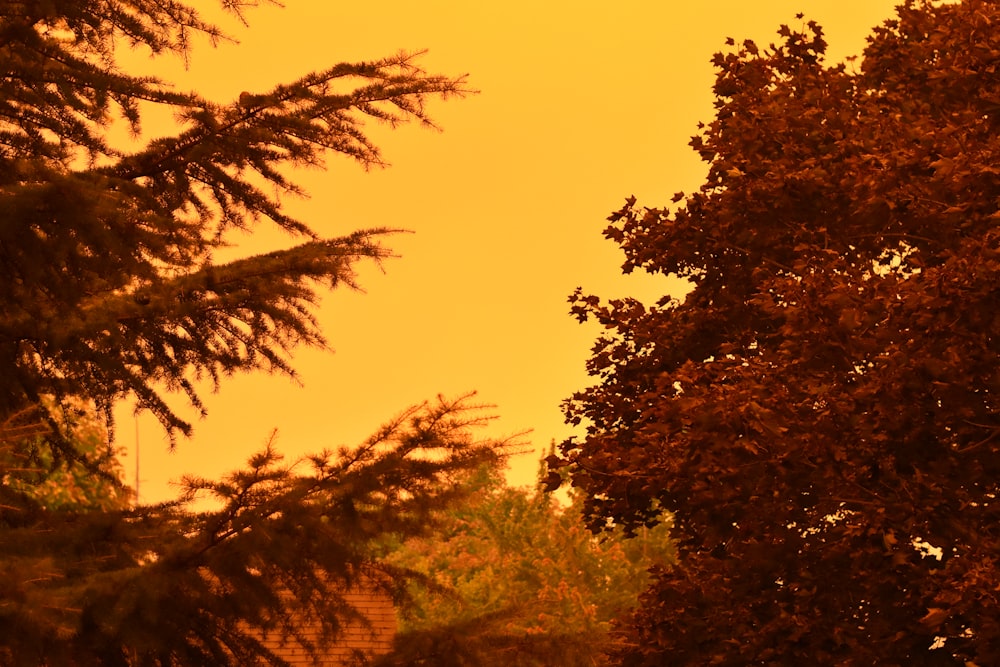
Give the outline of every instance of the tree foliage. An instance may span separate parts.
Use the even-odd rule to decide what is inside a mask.
[[[5,484],[12,492],[27,495],[47,509],[73,508],[114,510],[126,508],[132,498],[132,491],[124,485],[124,472],[104,422],[88,404],[73,400],[64,408],[49,406],[50,413],[56,415],[62,432],[67,434],[77,458],[58,457],[47,437],[49,430],[36,423],[32,431],[17,439],[16,433],[0,434],[0,467],[6,474]]]
[[[177,392],[200,409],[194,382],[257,369],[293,374],[286,353],[295,345],[324,345],[313,311],[319,288],[352,285],[356,261],[388,257],[379,228],[327,239],[282,209],[281,196],[304,194],[294,179],[294,166],[320,166],[331,153],[344,154],[366,166],[382,164],[379,150],[365,133],[364,121],[431,123],[424,106],[430,99],[465,93],[463,79],[427,74],[417,64],[417,54],[399,54],[373,62],[339,64],[277,87],[218,102],[151,77],[129,75],[117,58],[124,49],[186,58],[196,37],[225,38],[190,5],[176,0],[67,0],[59,2],[0,2],[0,390],[0,663],[7,665],[245,665],[282,663],[260,643],[264,635],[296,637],[300,623],[315,622],[323,630],[320,645],[334,642],[343,623],[357,615],[339,594],[372,568],[389,593],[403,595],[404,572],[380,562],[377,548],[389,533],[419,533],[430,513],[462,494],[455,476],[502,456],[506,444],[472,437],[485,418],[468,399],[444,400],[409,410],[360,446],[329,451],[287,466],[271,445],[222,481],[189,479],[186,494],[174,503],[128,509],[119,501],[112,449],[67,422],[78,405],[94,403],[109,420],[112,402],[129,396],[158,417],[171,438],[191,430],[167,400]],[[233,231],[249,231],[261,224],[276,224],[299,242],[291,248],[223,263],[213,261]],[[178,121],[174,133],[148,140],[141,121],[152,108],[168,109]],[[138,148],[125,152],[108,139],[123,122],[133,131]],[[221,7],[238,14],[247,3],[222,0]],[[215,510],[194,503],[201,495],[213,498]]]
[[[473,437],[473,431],[487,419],[467,398],[414,407],[387,424],[361,445],[323,452],[287,465],[271,442],[240,469],[217,481],[195,478],[184,480],[186,491],[178,501],[162,505],[114,511],[69,511],[5,514],[0,525],[0,579],[5,583],[0,601],[0,661],[7,665],[72,664],[101,665],[283,665],[261,641],[268,635],[294,640],[318,654],[337,639],[344,624],[359,618],[342,594],[364,578],[398,600],[406,599],[407,570],[380,560],[381,546],[390,536],[422,534],[435,511],[461,497],[465,489],[455,482],[464,471],[496,460],[506,445]],[[300,630],[318,626],[322,629],[321,643],[310,643]]]
[[[410,538],[393,548],[389,561],[421,573],[427,578],[412,580],[413,605],[405,610],[395,651],[379,665],[409,664],[548,667],[590,666],[603,663],[603,654],[609,648],[611,620],[631,609],[648,581],[647,569],[653,564],[667,565],[674,555],[666,523],[632,540],[624,540],[621,532],[595,538],[582,521],[578,500],[567,507],[540,489],[507,487],[498,466],[488,466],[466,476],[467,499],[446,509],[430,534]]]
[[[626,631],[632,647],[618,655],[623,665],[783,664],[984,665],[1000,663],[1000,508],[996,497],[1000,475],[1000,366],[997,355],[1000,264],[1000,146],[999,5],[985,0],[945,3],[910,0],[872,34],[860,64],[825,64],[823,32],[814,22],[780,29],[780,43],[763,48],[747,40],[716,56],[716,116],[691,142],[709,166],[705,185],[666,208],[641,208],[633,199],[611,216],[606,235],[624,249],[625,269],[684,276],[693,287],[687,296],[647,306],[629,298],[608,303],[578,291],[571,299],[573,314],[605,326],[587,367],[598,382],[566,401],[567,419],[588,425],[585,438],[564,442],[550,465],[567,473],[585,496],[591,526],[648,524],[665,508],[675,514],[680,566],[660,573]]]
[[[0,4],[0,62],[4,63],[0,113],[0,280],[6,286],[0,301],[4,316],[0,329],[0,412],[8,414],[39,403],[42,395],[91,397],[106,408],[110,400],[129,394],[159,417],[171,434],[191,429],[165,402],[160,387],[181,391],[200,408],[191,378],[257,369],[292,373],[284,354],[291,345],[324,343],[310,310],[316,296],[313,285],[352,284],[352,265],[360,258],[382,259],[389,252],[378,242],[385,229],[372,229],[328,240],[282,210],[279,196],[303,194],[284,166],[320,165],[330,152],[340,152],[366,165],[381,163],[379,151],[362,130],[365,117],[394,124],[410,120],[430,124],[424,105],[429,97],[463,93],[463,80],[425,74],[409,53],[378,61],[337,65],[263,92],[242,94],[237,100],[219,103],[152,78],[131,76],[119,69],[115,53],[125,47],[186,56],[193,35],[221,36],[192,7],[180,2],[74,0],[57,3]],[[245,230],[264,220],[277,225],[303,241],[293,248],[219,265],[212,258],[234,228]],[[127,155],[108,143],[108,130],[118,118],[139,134],[144,107],[168,107],[179,120],[176,134],[155,139]],[[240,3],[222,2],[224,7],[238,12]]]

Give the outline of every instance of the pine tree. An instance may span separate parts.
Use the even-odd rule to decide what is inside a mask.
[[[388,576],[373,578],[393,594],[402,593],[403,573],[379,562],[377,545],[387,534],[420,532],[430,512],[460,493],[454,475],[502,456],[504,444],[476,439],[470,431],[485,419],[468,400],[442,401],[409,410],[366,442],[286,465],[271,445],[222,481],[191,479],[177,502],[130,509],[47,502],[42,486],[55,469],[88,470],[115,484],[100,452],[86,452],[60,417],[84,400],[108,416],[113,402],[128,396],[157,416],[172,439],[191,430],[166,399],[174,392],[201,408],[193,381],[256,369],[293,374],[286,352],[295,345],[325,343],[311,311],[319,286],[353,285],[352,266],[361,259],[382,260],[390,253],[379,241],[388,229],[363,230],[329,240],[284,212],[278,196],[301,191],[286,166],[321,165],[326,156],[339,152],[365,165],[381,164],[379,150],[363,131],[362,120],[431,123],[424,106],[432,98],[466,93],[463,79],[426,74],[408,53],[373,62],[337,65],[282,86],[221,103],[122,71],[115,50],[130,47],[187,58],[194,34],[220,39],[222,33],[185,2],[136,0],[0,1],[0,369],[0,663],[7,665],[228,665],[281,664],[260,642],[265,635],[295,636],[300,622],[317,622],[324,630],[321,643],[333,641],[351,610],[339,594],[371,568]],[[296,247],[222,264],[212,261],[228,233],[275,223],[302,241]],[[108,139],[111,127],[125,122],[140,139],[148,107],[170,108],[179,120],[176,133],[125,153]],[[194,511],[193,501],[208,496],[214,509]],[[222,7],[238,14],[242,3],[226,1]]]
[[[186,493],[173,503],[130,510],[28,511],[29,504],[6,505],[0,523],[0,663],[7,665],[281,665],[261,641],[269,636],[298,642],[318,655],[337,640],[343,625],[359,617],[342,593],[365,581],[403,603],[407,596],[406,583],[413,573],[380,559],[387,540],[426,532],[435,514],[466,493],[459,480],[462,471],[498,461],[506,444],[475,439],[472,431],[487,421],[481,412],[465,398],[414,407],[387,424],[361,445],[323,452],[293,464],[284,463],[273,442],[249,460],[248,466],[217,481],[195,478],[185,480]],[[300,630],[318,625],[323,631],[319,642],[311,642]]]
[[[366,165],[381,163],[378,149],[361,130],[365,116],[392,124],[411,120],[431,124],[424,107],[429,97],[464,93],[463,80],[429,75],[416,66],[414,54],[401,54],[376,62],[337,65],[259,94],[244,93],[229,103],[216,103],[193,92],[181,94],[157,79],[129,76],[117,67],[114,49],[128,43],[147,47],[153,53],[187,54],[192,32],[218,37],[219,29],[201,20],[193,8],[182,3],[81,1],[0,4],[0,87],[0,280],[4,286],[0,332],[0,416],[41,404],[41,396],[88,396],[105,409],[113,399],[130,394],[164,423],[171,435],[191,429],[166,403],[159,387],[179,390],[200,407],[191,379],[194,374],[215,379],[234,371],[261,369],[292,373],[284,353],[291,345],[324,343],[310,312],[315,285],[352,285],[352,265],[360,258],[383,259],[389,252],[378,242],[387,229],[361,231],[327,240],[282,210],[278,195],[302,192],[282,168],[287,165],[321,165],[329,152],[340,152]],[[268,220],[302,239],[298,247],[219,265],[212,258],[230,231],[249,228]],[[181,119],[177,135],[153,140],[136,152],[125,154],[108,144],[108,125],[118,118],[140,133],[143,105],[167,106]]]

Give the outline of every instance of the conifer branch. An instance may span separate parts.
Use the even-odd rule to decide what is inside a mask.
[[[293,344],[324,346],[326,341],[308,310],[317,297],[308,282],[324,283],[331,288],[344,283],[354,289],[353,264],[362,257],[379,261],[392,255],[374,239],[394,230],[380,229],[357,232],[342,239],[311,241],[292,248],[218,265],[208,265],[190,273],[149,282],[133,289],[88,297],[63,318],[28,314],[1,323],[0,335],[19,340],[23,348],[43,353],[49,349],[78,350],[77,358],[65,357],[58,368],[36,363],[24,364],[34,371],[29,381],[61,394],[67,380],[82,382],[95,396],[135,392],[141,406],[152,410],[169,429],[187,433],[190,428],[153,391],[152,382],[163,381],[184,391],[195,406],[201,406],[188,379],[190,372],[206,373],[217,382],[221,374],[254,367],[295,375],[283,355]]]
[[[170,192],[173,210],[191,206],[209,220],[212,203],[222,215],[221,228],[245,225],[241,212],[264,216],[293,231],[308,233],[308,228],[284,214],[279,203],[249,182],[250,172],[288,194],[303,194],[279,171],[282,164],[322,166],[325,154],[331,151],[352,157],[367,167],[384,164],[377,146],[362,131],[364,116],[394,125],[411,120],[434,127],[424,107],[429,96],[445,97],[470,93],[464,79],[428,75],[413,62],[419,54],[402,53],[373,63],[340,64],[324,72],[311,74],[291,84],[279,86],[266,94],[243,94],[237,102],[224,107],[191,96],[184,119],[193,125],[178,136],[155,141],[145,149],[96,172],[114,179],[140,183],[154,192]],[[343,92],[336,86],[358,80],[366,83],[351,91]]]
[[[425,107],[427,100],[468,93],[464,79],[429,75],[414,64],[419,54],[401,54],[372,63],[338,65],[266,92],[221,104],[121,70],[115,53],[123,44],[187,58],[193,36],[227,38],[181,0],[64,0],[0,4],[0,383],[0,582],[0,664],[233,665],[282,663],[261,640],[268,631],[296,639],[312,654],[340,637],[347,621],[364,618],[343,596],[346,588],[369,576],[380,591],[400,593],[406,572],[377,562],[390,535],[420,533],[434,510],[460,494],[453,480],[471,467],[500,461],[509,444],[475,439],[469,432],[484,421],[463,399],[415,409],[357,448],[324,452],[288,468],[271,446],[222,481],[188,480],[188,493],[178,501],[127,510],[106,433],[89,450],[60,414],[82,396],[109,420],[112,403],[127,395],[155,415],[171,438],[192,430],[166,400],[173,391],[204,413],[195,382],[253,369],[295,375],[287,354],[294,345],[326,345],[314,312],[322,288],[358,287],[353,269],[360,259],[380,262],[391,255],[383,245],[384,227],[327,240],[284,211],[279,195],[306,195],[288,168],[320,165],[331,152],[350,156],[366,167],[385,164],[363,124],[372,119],[392,125],[410,121],[433,127]],[[101,476],[95,484],[115,486],[98,510],[75,504],[57,511],[41,501],[44,478],[62,463]],[[220,264],[212,258],[233,228],[248,229],[267,220],[293,233],[300,245]],[[110,142],[109,127],[121,117],[140,141],[142,113],[150,103],[171,109],[180,120],[176,132],[126,156]],[[222,509],[196,512],[190,502],[200,493],[221,502]],[[298,622],[318,624],[321,640],[308,640]],[[222,0],[222,6],[241,18],[241,0]]]

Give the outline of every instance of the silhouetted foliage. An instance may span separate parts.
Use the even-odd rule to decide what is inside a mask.
[[[598,383],[566,401],[567,419],[587,427],[586,437],[566,441],[549,463],[586,494],[591,527],[645,525],[665,509],[674,513],[680,566],[660,573],[622,632],[631,646],[617,656],[624,665],[990,665],[1000,663],[1000,506],[996,497],[1000,475],[1000,316],[1000,134],[1000,5],[982,0],[944,3],[911,0],[874,32],[861,62],[827,66],[822,30],[813,22],[780,29],[780,43],[763,48],[747,40],[716,56],[716,117],[691,143],[709,165],[707,181],[696,194],[676,196],[674,208],[640,208],[633,199],[612,216],[606,235],[625,250],[625,269],[684,276],[693,287],[686,297],[647,306],[629,298],[606,303],[578,292],[571,298],[573,314],[605,326],[587,367]]]
[[[319,286],[353,285],[354,262],[388,256],[379,239],[388,229],[363,230],[328,240],[282,210],[280,196],[302,193],[289,166],[318,166],[334,151],[368,165],[381,164],[380,153],[364,132],[363,120],[430,123],[424,104],[431,98],[464,93],[463,80],[427,74],[405,53],[374,62],[340,64],[268,90],[220,103],[123,70],[116,56],[124,48],[187,58],[196,34],[214,41],[223,35],[191,6],[177,0],[66,0],[58,2],[0,2],[0,375],[0,663],[7,665],[229,665],[282,664],[259,643],[265,633],[295,637],[300,623],[319,623],[322,643],[336,641],[341,624],[357,615],[339,594],[372,569],[391,575],[371,579],[400,595],[406,573],[379,562],[375,546],[391,534],[424,531],[427,515],[462,494],[453,477],[502,456],[506,445],[471,437],[484,418],[465,398],[413,408],[358,447],[334,449],[288,467],[270,446],[222,481],[188,479],[183,498],[161,506],[124,508],[110,443],[79,435],[64,417],[84,401],[108,417],[113,402],[128,396],[158,417],[171,439],[191,428],[166,401],[173,391],[201,409],[194,382],[257,369],[293,374],[286,354],[294,345],[324,345],[312,311]],[[212,259],[234,230],[246,231],[271,222],[301,241],[296,247],[219,264]],[[151,107],[169,109],[177,119],[176,133],[143,143],[142,118]],[[129,154],[111,145],[109,132],[122,123],[129,125],[141,147]],[[51,482],[60,478],[77,486],[67,498]],[[222,8],[238,14],[247,3],[221,0]],[[202,495],[213,499],[213,510],[192,503]],[[86,472],[100,476],[85,490]]]
[[[185,56],[192,34],[218,35],[218,30],[181,2],[77,0],[58,3],[0,4],[0,62],[4,64],[0,108],[0,281],[5,287],[0,304],[5,314],[0,330],[0,414],[39,404],[41,395],[85,395],[103,405],[129,393],[160,418],[171,434],[191,428],[163,401],[161,387],[182,391],[200,408],[190,379],[256,369],[292,373],[284,353],[291,345],[324,343],[311,314],[315,285],[352,284],[352,264],[360,258],[383,259],[388,253],[377,241],[386,229],[362,231],[327,240],[283,211],[278,196],[302,192],[283,167],[320,164],[334,150],[368,165],[380,163],[379,152],[363,132],[362,119],[430,122],[423,107],[428,97],[462,93],[462,80],[424,74],[407,53],[374,62],[338,65],[266,91],[221,104],[150,78],[131,77],[118,68],[114,51],[127,45]],[[227,244],[227,232],[247,229],[268,220],[304,240],[297,247],[218,265],[212,253]],[[107,143],[108,127],[120,116],[138,133],[144,104],[169,108],[178,116],[177,135],[154,139],[134,153],[124,154]]]
[[[325,452],[287,465],[271,443],[248,462],[248,466],[217,481],[195,478],[184,480],[185,494],[176,502],[130,510],[48,511],[6,507],[0,527],[0,578],[4,583],[0,605],[0,660],[6,665],[281,665],[260,641],[266,635],[290,638],[321,654],[325,645],[335,642],[344,623],[363,619],[342,595],[360,582],[368,582],[397,599],[406,599],[407,569],[389,564],[379,557],[389,536],[423,534],[434,514],[466,493],[456,481],[463,471],[497,461],[506,444],[474,439],[471,432],[487,420],[466,398],[411,408],[359,445]],[[323,641],[311,644],[299,631],[319,625]]]

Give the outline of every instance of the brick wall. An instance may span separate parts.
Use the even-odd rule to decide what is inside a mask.
[[[371,655],[381,655],[390,651],[397,628],[395,610],[390,597],[373,585],[363,583],[355,589],[344,594],[344,601],[351,605],[367,619],[367,624],[359,621],[348,622],[343,629],[342,639],[328,649],[318,662],[314,662],[302,645],[293,640],[283,644],[276,638],[265,640],[265,644],[277,655],[294,666],[327,667],[340,667],[349,663],[351,657],[358,651]],[[304,627],[302,632],[308,640],[319,636],[319,628]]]

